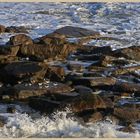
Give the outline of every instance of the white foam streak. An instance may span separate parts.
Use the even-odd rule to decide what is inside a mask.
[[[91,123],[84,126],[77,121],[73,118],[69,117],[67,117],[68,111],[64,112],[58,112],[51,117],[51,118],[43,116],[41,118],[33,119],[28,115],[26,114],[22,114],[17,112],[13,115],[15,116],[9,116],[8,121],[4,126],[4,127],[0,129],[0,137],[16,137],[14,138],[21,137],[95,137],[105,137],[103,138],[110,137],[140,137],[139,133],[137,132],[136,134],[126,133],[121,132],[116,130],[116,129],[120,127],[112,124],[108,121],[103,122],[99,122],[95,124]]]

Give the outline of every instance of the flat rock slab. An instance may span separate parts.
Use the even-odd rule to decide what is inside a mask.
[[[28,97],[36,96],[40,96],[47,93],[47,89],[45,88],[41,88],[37,85],[32,85],[22,84],[18,84],[12,87],[6,88],[6,86],[4,90],[3,88],[3,90],[0,96],[2,97],[0,98],[4,101],[5,100],[11,101],[16,100],[24,100],[30,98]]]
[[[9,100],[19,100],[28,99],[30,97],[45,95],[45,96],[51,98],[49,97],[56,99],[58,98],[63,100],[64,99],[67,97],[67,98],[72,97],[78,96],[80,94],[76,93],[71,93],[72,89],[72,88],[64,84],[58,83],[57,84],[57,85],[53,83],[50,83],[46,84],[48,83],[44,84],[42,83],[36,84],[27,83],[23,84],[18,84],[12,87],[6,88],[8,87],[1,87],[0,90],[1,95],[0,95],[3,101],[7,96],[8,101]]]
[[[44,78],[45,75],[47,70],[47,66],[45,64],[36,62],[15,62],[11,63],[7,65],[2,69],[1,68],[0,74],[2,79],[0,79],[7,83],[11,83],[12,84],[17,82],[21,80],[30,80],[30,81],[34,80],[35,82]]]
[[[51,86],[47,89],[48,91],[48,93],[52,94],[56,94],[59,93],[57,94],[61,93],[65,93],[73,91],[73,89],[69,86],[65,84],[59,83],[54,84],[56,85]]]
[[[101,35],[97,32],[83,28],[78,27],[66,26],[64,27],[63,27],[59,29],[57,29],[54,33],[62,34],[66,36],[67,37],[82,37],[93,36],[97,36]]]
[[[72,111],[76,113],[77,112],[81,112],[87,110],[95,110],[100,108],[101,109],[106,109],[106,107],[107,107],[105,102],[104,101],[100,96],[92,94],[88,94],[88,95],[78,97],[69,102],[69,105]]]
[[[34,109],[41,111],[39,112],[51,113],[56,109],[60,107],[60,102],[56,101],[53,101],[43,97],[37,98],[39,97],[33,97],[35,98],[30,98],[29,105],[31,107]]]
[[[97,86],[111,86],[115,84],[116,83],[116,79],[109,77],[75,77],[74,79],[74,76],[72,80],[73,84],[79,85],[79,84],[92,87]]]

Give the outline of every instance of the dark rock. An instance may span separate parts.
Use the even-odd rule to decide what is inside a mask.
[[[18,62],[18,57],[9,55],[0,55],[0,68],[2,68],[8,64],[10,64],[8,63]]]
[[[12,45],[8,46],[1,46],[0,49],[0,54],[3,55],[7,55],[16,56],[19,50],[20,46],[16,45]]]
[[[4,33],[5,31],[5,26],[1,25],[0,26],[0,33]]]
[[[79,84],[87,86],[94,87],[99,86],[97,87],[106,86],[112,86],[116,83],[116,79],[109,77],[73,77],[72,81],[74,85],[76,84],[77,85],[81,85]]]
[[[15,100],[21,100],[28,101],[29,97],[33,97],[38,96],[38,97],[43,95],[48,98],[55,100],[60,100],[62,101],[68,98],[73,98],[79,95],[78,93],[72,92],[71,94],[71,90],[73,90],[68,86],[60,83],[56,85],[55,85],[51,83],[49,84],[41,83],[41,85],[37,84],[26,83],[24,84],[18,84],[14,86],[8,88],[6,87],[1,87],[1,89],[0,91],[2,100],[4,100],[6,99],[10,101]]]
[[[15,113],[16,110],[14,106],[10,106],[7,108],[7,112],[10,113]]]
[[[80,95],[83,94],[92,94],[93,92],[91,88],[85,86],[79,85],[78,85],[74,87],[75,91],[79,93]]]
[[[52,86],[48,88],[48,93],[52,94],[56,93],[60,94],[58,93],[68,93],[72,91],[73,89],[69,86],[65,84],[59,83],[58,83],[54,86]]]
[[[53,66],[49,66],[47,71],[46,76],[47,77],[52,81],[63,81],[65,74],[65,72],[64,67],[57,65],[51,65]]]
[[[135,61],[140,61],[140,47],[138,46],[133,46],[131,47],[125,48],[114,51],[114,53],[115,55],[120,57],[124,57],[128,59],[137,60]]]
[[[114,115],[118,118],[124,122],[130,123],[134,123],[140,121],[140,110],[139,109],[124,107],[117,107],[115,108],[114,109]]]
[[[113,90],[115,91],[124,92],[128,92],[129,94],[129,92],[132,93],[137,94],[135,95],[140,95],[140,84],[131,83],[125,82],[118,82],[120,83],[116,83],[116,86],[115,84]]]
[[[54,33],[65,35],[67,37],[80,37],[93,36],[97,36],[101,35],[97,32],[83,28],[78,27],[66,26],[64,27],[63,27],[59,29],[57,29]]]
[[[87,71],[83,73],[83,76],[86,77],[102,77],[104,75],[102,73],[98,72],[91,72]]]
[[[100,121],[103,120],[103,116],[101,112],[96,112],[94,113],[89,117],[87,121],[91,123],[95,123]]]
[[[39,44],[44,44],[48,45],[53,44],[58,45],[62,44],[62,45],[67,42],[66,39],[65,35],[63,35],[55,33],[50,33],[52,34],[48,34],[42,37],[35,39],[39,41],[35,42]]]
[[[113,66],[116,65],[114,66],[119,66],[128,64],[130,63],[126,60],[117,58],[112,56],[106,55],[105,56],[101,56],[101,57],[98,63],[95,63],[95,65],[104,66],[102,67],[106,66],[105,67],[113,65]]]
[[[128,74],[137,70],[140,70],[140,65],[135,65],[137,66],[132,66],[126,67],[126,66],[118,68],[117,68],[111,72],[113,76],[114,75],[117,75]]]
[[[120,123],[119,119],[115,116],[113,115],[108,115],[104,117],[104,120],[108,121],[115,125],[119,125]]]
[[[96,61],[100,59],[100,55],[94,54],[81,54],[77,55],[77,53],[75,57],[71,57],[74,58],[77,60],[81,60],[84,61],[82,60],[87,61]]]
[[[60,107],[60,102],[56,101],[53,101],[43,97],[33,97],[29,99],[29,106],[33,108],[34,109],[41,111],[39,112],[51,113],[56,109]]]
[[[102,72],[103,73],[109,69],[105,67],[93,66],[95,65],[90,65],[88,68],[89,71],[94,72]]]
[[[15,45],[21,45],[23,46],[19,49],[22,49],[23,48],[24,50],[24,46],[30,46],[30,48],[33,44],[33,43],[32,39],[28,36],[24,34],[20,34],[10,37],[10,41],[6,44]]]
[[[5,30],[5,32],[12,33],[28,33],[28,32],[24,26],[18,26],[20,27],[13,26],[9,26],[11,27],[7,27]]]
[[[15,36],[13,36],[9,39],[11,40],[6,44],[15,45],[21,45],[20,50],[19,48],[18,56],[24,56],[41,61],[45,59],[51,58],[56,59],[64,59],[71,53],[76,51],[80,46],[73,43],[69,43],[65,38],[63,40],[61,36],[56,36],[54,33],[52,36],[48,35],[44,36],[40,38],[37,39],[39,40],[35,43],[33,43],[33,40],[28,36],[24,34],[19,34]]]
[[[4,94],[9,94],[10,99],[18,100],[22,100],[26,99],[30,97],[36,96],[40,96],[46,94],[47,94],[47,88],[43,87],[42,88],[37,85],[33,84],[27,84],[29,85],[25,84],[18,84],[16,85],[10,89]]]
[[[129,133],[135,133],[137,131],[130,125],[119,129],[117,130]]]
[[[34,81],[36,82],[43,79],[45,75],[47,70],[47,66],[46,65],[42,63],[32,62],[15,62],[11,63],[7,65],[3,68],[2,68],[0,72],[1,78],[2,81],[4,82],[13,84],[16,83],[21,80],[24,81]]]
[[[63,93],[53,93],[44,95],[46,96],[46,97],[51,99],[52,100],[57,101],[61,101],[61,103],[63,103],[67,104],[67,100],[71,100],[79,96],[79,93],[75,92],[71,92],[65,93],[67,92]]]
[[[5,121],[4,120],[0,118],[0,127],[3,127],[5,125]]]
[[[31,45],[25,46],[20,49],[19,56],[27,56],[35,59],[42,60],[46,59],[51,58],[58,60],[61,59],[65,59],[70,53],[75,52],[78,46],[71,43],[67,43],[63,44],[57,44],[59,45],[53,44],[48,45],[44,44],[34,44],[32,47]]]
[[[100,96],[92,94],[86,94],[84,95],[83,95],[74,99],[70,101],[70,103],[68,102],[70,105],[71,110],[74,112],[81,112],[85,110],[92,110],[101,109],[105,109],[106,107],[106,105],[104,101]]]
[[[68,69],[72,71],[80,72],[84,71],[84,66],[82,66],[82,65],[77,63],[76,65],[76,63],[72,64],[73,63],[68,63],[67,66]]]
[[[95,57],[95,60],[97,60],[96,57],[99,58],[101,54],[105,55],[106,54],[112,54],[112,48],[109,46],[98,47],[96,46],[84,46],[86,47],[82,46],[84,47],[78,49],[78,53],[83,54],[87,54],[85,55],[89,54],[88,55],[90,54]]]

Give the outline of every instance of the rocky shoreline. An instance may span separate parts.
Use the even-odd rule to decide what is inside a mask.
[[[6,103],[6,104],[22,102],[28,105],[32,108],[48,115],[58,110],[62,110],[68,106],[73,113],[71,114],[79,119],[84,123],[93,123],[109,119],[115,124],[125,126],[119,131],[130,132],[135,132],[133,125],[140,122],[140,106],[139,102],[140,92],[140,46],[132,46],[128,48],[122,48],[114,51],[110,46],[94,46],[88,45],[88,42],[92,40],[120,40],[116,38],[104,37],[97,32],[77,27],[66,26],[57,30],[50,34],[34,39],[28,36],[28,32],[25,27],[14,27],[16,26],[6,27],[0,24],[0,33],[10,32],[11,33],[16,33],[16,35],[12,36],[6,44],[0,46],[0,97],[1,103]],[[15,109],[16,108],[8,106],[7,112],[14,113]],[[121,104],[121,100],[125,98],[128,102]],[[76,38],[76,42],[71,42],[69,38]],[[0,119],[0,126],[4,125],[3,119]]]

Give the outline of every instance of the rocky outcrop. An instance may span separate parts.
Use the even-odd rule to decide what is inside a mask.
[[[140,47],[138,46],[132,46],[132,47],[120,49],[121,50],[116,50],[114,53],[115,55],[120,57],[124,57],[128,59],[137,60],[135,61],[140,61]]]
[[[27,29],[23,26],[15,27],[17,26],[9,26],[11,27],[6,27],[5,32],[12,33],[28,33]]]
[[[43,79],[45,75],[47,70],[47,66],[46,65],[42,63],[32,62],[15,62],[8,64],[3,68],[0,70],[1,80],[4,82],[13,84],[18,82],[19,81],[32,81],[36,82]]]
[[[84,28],[76,27],[68,26],[64,26],[66,27],[63,27],[59,29],[57,29],[54,33],[60,34],[64,35],[68,37],[80,37],[95,36],[99,36],[100,34],[98,32],[90,30]]]

